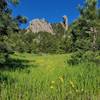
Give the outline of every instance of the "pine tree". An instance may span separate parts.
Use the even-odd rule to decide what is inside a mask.
[[[12,49],[8,42],[6,41],[12,33],[13,35],[14,33],[19,31],[19,23],[26,23],[27,21],[25,17],[17,16],[15,19],[12,15],[12,8],[11,10],[8,6],[8,3],[10,3],[14,5],[17,5],[19,3],[18,0],[1,0],[0,3],[0,63],[1,63],[5,62],[8,58],[9,57],[9,53],[13,52],[12,51]]]

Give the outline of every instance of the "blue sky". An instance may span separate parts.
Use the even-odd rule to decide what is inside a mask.
[[[22,15],[27,17],[28,18],[28,22],[33,19],[38,18],[44,18],[50,22],[58,22],[62,21],[62,17],[63,15],[67,15],[68,16],[68,20],[69,24],[75,20],[79,15],[78,9],[77,8],[78,4],[83,5],[84,0],[20,0],[20,4],[16,7],[12,7],[13,9],[13,14],[14,16],[18,15]],[[27,27],[28,24],[24,25],[21,26],[22,28]]]

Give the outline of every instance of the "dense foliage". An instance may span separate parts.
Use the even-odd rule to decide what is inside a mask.
[[[8,3],[12,3],[13,5],[17,5],[18,3],[18,1],[16,0],[11,0],[5,1],[7,0],[1,0],[0,3],[0,64],[5,62],[8,58],[9,54],[13,52],[13,42],[17,42],[16,41],[12,41],[13,38],[11,38],[12,36],[16,37],[16,35],[19,31],[19,24],[23,23],[27,23],[25,22],[27,21],[25,17],[19,16],[18,15],[15,19],[12,15],[12,10],[9,8]]]
[[[71,31],[73,38],[73,45],[76,51],[78,49],[87,50],[85,51],[90,50],[100,50],[100,40],[99,42],[100,38],[100,17],[99,8],[97,8],[97,0],[86,0],[86,1],[83,7],[79,7],[80,15],[80,16],[71,26]]]
[[[99,15],[100,17],[100,11],[99,13],[100,8],[97,7],[97,2],[98,4],[97,0],[91,0],[91,3],[90,0],[86,0],[86,1],[83,7],[80,7],[79,5],[80,17],[71,25],[70,30],[71,34],[72,32],[73,42],[73,48],[72,50],[76,52],[72,54],[70,59],[69,59],[68,63],[73,64],[77,64],[85,61],[86,63],[86,61],[91,62],[91,61],[97,63],[95,64],[100,64],[100,53],[96,52],[99,50],[100,50],[100,19]]]
[[[67,60],[68,64],[73,65],[77,65],[77,64],[89,62],[92,63],[99,65],[100,65],[100,52],[98,51],[99,52],[88,51],[86,52],[81,50],[73,53],[72,54],[68,60],[68,62]]]

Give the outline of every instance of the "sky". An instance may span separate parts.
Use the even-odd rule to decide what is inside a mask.
[[[68,17],[68,22],[69,24],[73,22],[79,15],[79,10],[78,12],[77,6],[80,5],[78,4],[83,5],[84,1],[85,0],[20,0],[20,4],[17,6],[16,7],[12,6],[11,6],[13,9],[13,16],[22,15],[22,16],[26,16],[28,19],[28,23],[25,25],[20,26],[23,28],[24,28],[28,26],[30,20],[31,21],[32,19],[39,18],[44,18],[48,21],[52,23],[59,22],[63,21],[62,20],[62,16],[65,15]]]

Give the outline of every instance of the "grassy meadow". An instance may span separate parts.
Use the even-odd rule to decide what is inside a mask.
[[[92,63],[82,63],[78,65],[72,66],[67,64],[67,60],[70,56],[70,54],[65,54],[51,55],[47,54],[39,55],[23,53],[23,54],[16,53],[10,57],[16,60],[14,61],[22,62],[17,65],[16,68],[9,70],[4,69],[0,70],[0,100],[100,100],[100,66]],[[16,66],[16,62],[13,62],[13,66],[15,64]]]

